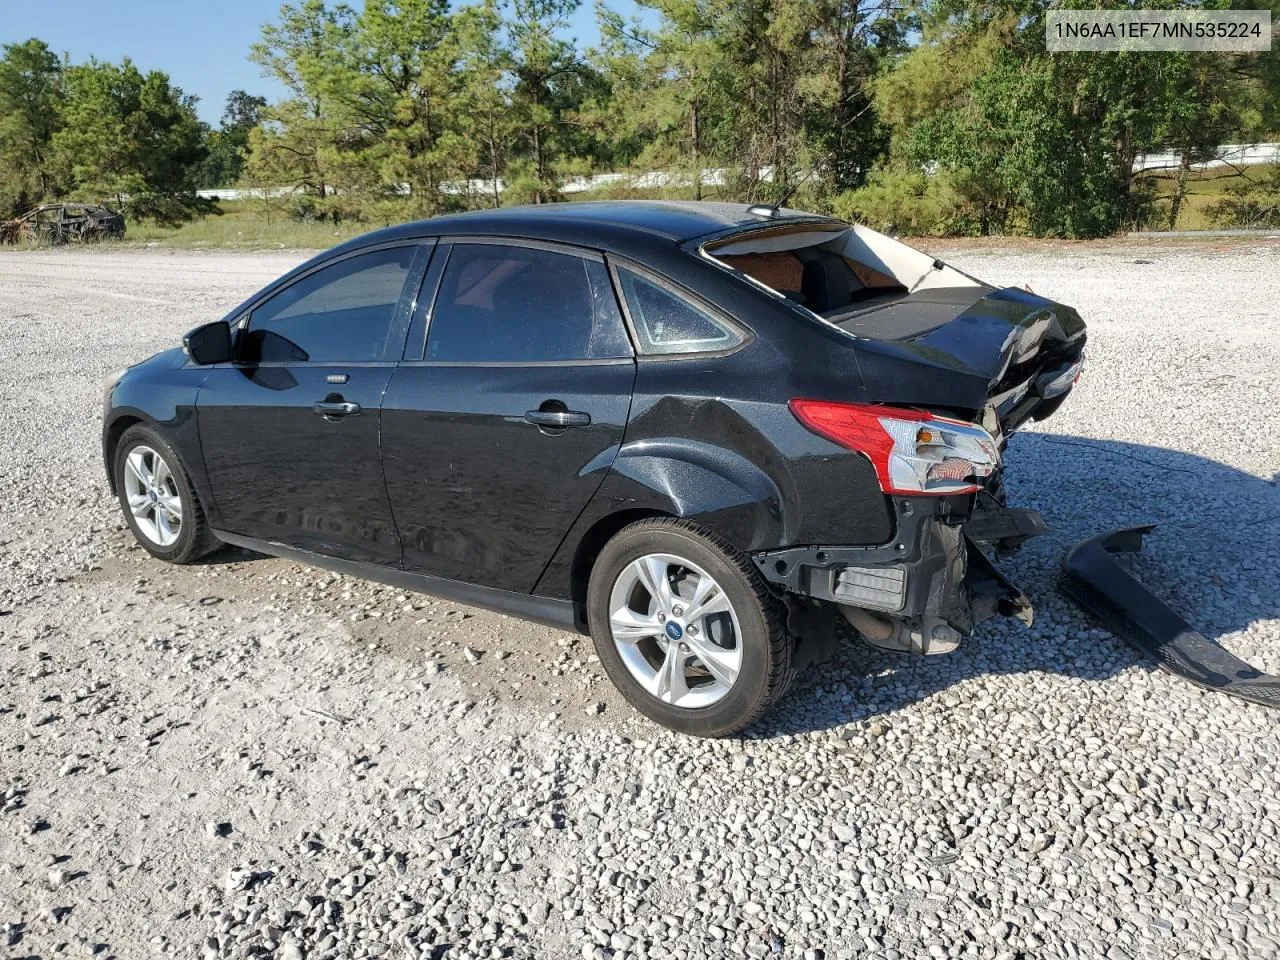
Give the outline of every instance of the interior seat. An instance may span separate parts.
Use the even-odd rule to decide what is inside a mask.
[[[828,251],[814,249],[797,251],[797,256],[804,261],[801,280],[801,290],[805,306],[816,313],[825,313],[850,306],[865,289],[844,257]]]

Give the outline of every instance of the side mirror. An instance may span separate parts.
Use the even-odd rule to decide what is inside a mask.
[[[232,360],[232,346],[230,325],[224,321],[215,321],[192,329],[183,338],[184,350],[194,363],[204,365],[228,362]]]

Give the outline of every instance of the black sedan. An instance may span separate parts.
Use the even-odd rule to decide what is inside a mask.
[[[1073,386],[1082,360],[1086,328],[1074,310],[1015,288],[999,290],[869,228],[795,211],[724,204],[621,202],[560,204],[444,217],[381,230],[334,248],[281,277],[220,319],[189,332],[183,344],[112,376],[106,384],[103,447],[110,480],[138,542],[157,558],[185,564],[228,542],[592,635],[606,673],[635,707],[666,727],[710,737],[735,733],[761,716],[785,691],[796,669],[829,653],[844,623],[879,647],[923,654],[948,652],[983,619],[998,613],[1031,619],[1027,599],[997,572],[990,559],[1045,529],[1036,513],[1006,506],[1000,479],[1005,436],[1028,420],[1052,414]]]

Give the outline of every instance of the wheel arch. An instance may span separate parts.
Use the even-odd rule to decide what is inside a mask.
[[[623,446],[602,488],[605,494],[666,515],[692,521],[720,536],[745,554],[785,541],[786,497],[773,477],[758,465],[736,450],[704,442],[675,438],[643,441]]]
[[[591,571],[602,549],[618,532],[634,523],[651,518],[673,516],[660,510],[645,508],[621,509],[600,517],[585,531],[575,547],[569,571],[569,588],[578,627],[585,632],[589,630],[586,608],[586,600]]]
[[[768,474],[738,453],[704,443],[672,439],[647,440],[623,446],[591,503],[579,517],[539,579],[533,593],[573,601],[579,630],[587,632],[586,603],[587,585],[594,562],[606,542],[625,527],[640,520],[658,517],[689,520],[746,554],[784,542],[783,495]]]
[[[116,482],[114,464],[120,440],[125,432],[134,425],[141,423],[157,428],[154,422],[137,413],[125,412],[117,415],[105,425],[103,435],[103,453],[110,492],[114,495],[118,493]]]
[[[216,505],[208,482],[192,408],[176,410],[170,420],[163,420],[134,405],[112,408],[104,421],[102,440],[104,466],[107,474],[108,486],[112,496],[118,495],[115,473],[115,458],[124,434],[132,427],[142,425],[154,431],[170,446],[190,481],[206,515],[213,521],[216,516]]]

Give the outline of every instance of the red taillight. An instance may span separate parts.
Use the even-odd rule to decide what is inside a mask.
[[[981,485],[974,481],[986,477],[999,466],[997,442],[986,431],[977,425],[912,409],[801,399],[792,399],[789,406],[797,419],[812,431],[840,445],[867,456],[874,466],[881,489],[887,493],[910,495],[945,495],[976,492]]]
[[[793,414],[810,430],[842,446],[866,455],[872,462],[882,489],[889,491],[892,486],[889,471],[889,458],[894,448],[894,439],[886,431],[878,418],[889,415],[905,420],[923,420],[923,416],[914,411],[857,404],[846,404],[793,398],[789,403]]]

